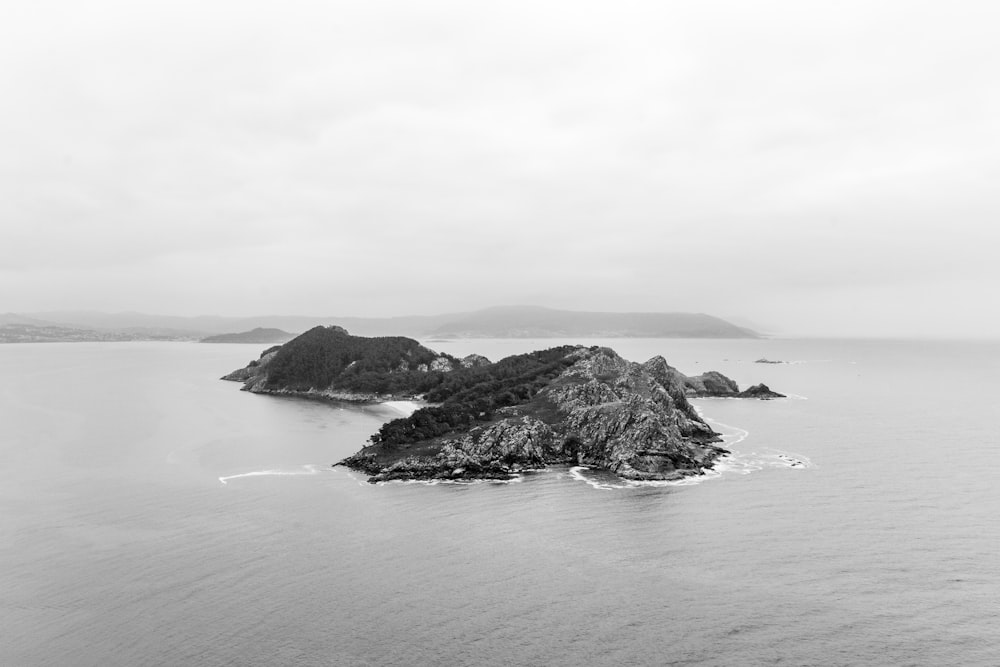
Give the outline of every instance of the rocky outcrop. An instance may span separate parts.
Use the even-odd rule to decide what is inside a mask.
[[[712,397],[751,398],[767,400],[777,398],[784,398],[785,395],[773,391],[764,384],[754,385],[741,392],[738,385],[732,380],[716,371],[710,371],[698,376],[684,378],[684,385],[687,396],[696,397]]]
[[[415,370],[422,372],[448,372],[456,368],[455,360],[448,356],[442,355],[433,359],[428,363],[421,364],[417,365]],[[403,362],[398,370],[404,372],[411,369]],[[472,361],[468,366],[463,361],[459,361],[459,366],[465,368],[475,365]]]
[[[684,383],[688,396],[703,397],[734,396],[739,393],[738,385],[732,380],[717,371],[710,371],[698,376],[687,377]]]
[[[679,373],[658,356],[641,365],[626,361],[606,347],[595,351],[589,351],[548,390],[548,395],[565,417],[560,429],[578,463],[605,468],[630,479],[668,479],[698,472],[708,466],[723,450],[708,444],[719,440],[718,436],[706,425],[676,388]]]
[[[262,353],[259,359],[250,361],[246,367],[235,370],[221,378],[222,380],[242,382],[246,384],[252,383],[265,375],[268,364],[273,360],[280,346],[275,346]]]
[[[785,398],[786,396],[770,389],[766,384],[760,383],[761,384],[754,385],[739,393],[738,396],[742,398],[755,398],[764,400],[768,400],[778,398]]]
[[[462,368],[471,368],[489,365],[491,362],[487,357],[477,354],[470,354],[460,360]]]
[[[432,457],[409,456],[384,464],[379,463],[376,453],[363,451],[340,463],[370,474],[369,482],[418,479],[427,480],[510,479],[513,475],[525,470],[544,468],[546,464],[558,460],[569,460],[556,444],[557,437],[550,427],[539,420],[528,417],[513,417],[470,432],[460,439],[445,441],[436,455]]]

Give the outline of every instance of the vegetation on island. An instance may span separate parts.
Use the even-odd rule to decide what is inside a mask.
[[[461,362],[448,355],[441,355],[424,347],[413,339],[402,337],[379,337],[371,338],[352,336],[340,327],[315,327],[280,347],[268,366],[265,388],[304,391],[312,389],[329,389],[365,393],[388,394],[412,394],[423,393],[441,383],[444,368],[439,360],[445,358],[449,368]],[[441,371],[434,371],[436,361]]]
[[[577,348],[573,346],[563,346],[509,357],[488,365],[459,369],[443,376],[440,383],[426,393],[425,399],[442,405],[421,408],[408,417],[391,421],[382,426],[371,438],[372,443],[389,446],[413,443],[439,437],[458,430],[465,430],[479,423],[486,423],[493,419],[495,410],[526,403],[576,361],[568,355]]]
[[[567,355],[577,347],[565,346],[509,357],[494,363],[480,357],[476,363],[464,363],[454,357],[429,350],[412,339],[401,337],[354,337],[339,327],[315,327],[282,346],[264,351],[263,358],[274,352],[266,367],[265,391],[292,391],[329,390],[368,395],[420,395],[433,405],[419,409],[413,415],[388,422],[370,439],[375,443],[391,446],[424,441],[492,420],[497,409],[524,404],[575,361]],[[260,362],[253,361],[251,367],[259,366]]]

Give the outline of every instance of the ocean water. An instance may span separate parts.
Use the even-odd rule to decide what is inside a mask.
[[[440,351],[498,357],[566,342],[606,343],[634,361],[660,354],[685,373],[720,370],[744,385],[762,381],[792,397],[777,401],[699,400],[698,409],[726,436],[734,455],[714,474],[686,485],[634,485],[586,469],[555,468],[508,483],[374,485],[331,463],[355,451],[382,422],[398,415],[392,406],[363,407],[250,395],[217,378],[260,353],[256,346],[161,343],[6,345],[0,354],[0,665],[1000,665],[1000,441],[995,423],[1000,403],[1000,343],[833,340],[627,340],[607,341],[472,341],[427,343]],[[753,364],[759,356],[793,362],[777,365]]]

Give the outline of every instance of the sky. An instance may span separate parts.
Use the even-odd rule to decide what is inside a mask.
[[[1000,39],[1000,3],[964,1],[542,1],[187,2],[36,1],[5,5],[0,24],[0,313],[80,309],[168,314],[380,316],[456,312],[510,303],[605,311],[703,312],[791,335],[1000,336]]]

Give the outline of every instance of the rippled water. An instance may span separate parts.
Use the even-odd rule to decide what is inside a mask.
[[[368,485],[355,475],[328,465],[353,451],[395,411],[252,395],[216,378],[257,355],[255,346],[176,344],[0,345],[0,617],[0,664],[399,665],[424,664],[549,665],[1000,664],[999,451],[996,429],[1000,344],[812,340],[728,341],[604,340],[633,361],[659,354],[686,373],[718,369],[744,384],[761,381],[795,397],[773,402],[702,400],[697,404],[735,450],[720,473],[688,485],[635,485],[584,469],[556,468],[509,483]],[[429,345],[456,355],[478,352],[494,358],[563,341],[464,341]],[[797,362],[778,365],[752,364],[758,356]]]

